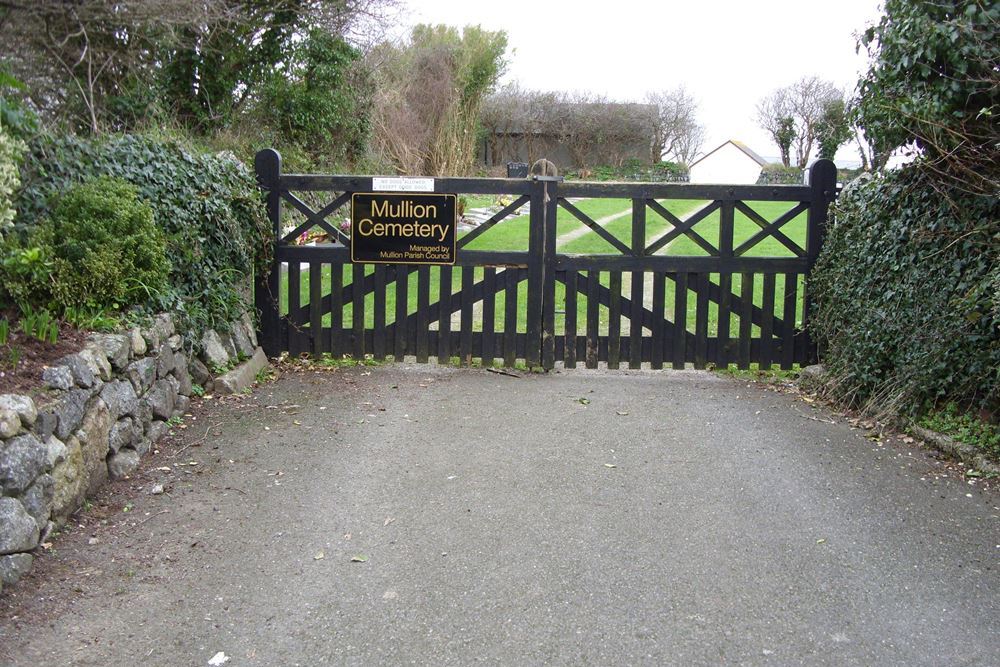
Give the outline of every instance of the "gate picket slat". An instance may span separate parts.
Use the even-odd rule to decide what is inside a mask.
[[[439,283],[439,298],[438,305],[439,309],[438,330],[438,354],[437,361],[440,366],[450,364],[451,354],[451,307],[450,309],[452,290],[452,266],[442,266],[440,270]]]
[[[672,367],[679,370],[684,369],[686,360],[687,312],[688,273],[678,273],[675,277],[674,318],[674,335],[673,344]]]
[[[352,339],[352,356],[358,360],[363,359],[365,354],[365,317],[364,288],[365,268],[364,264],[352,264],[352,326],[353,332]]]
[[[294,357],[299,355],[303,350],[300,331],[303,320],[301,312],[300,297],[301,284],[300,263],[292,260],[288,265],[288,310],[290,321],[288,346],[290,355]]]
[[[609,308],[609,323],[607,364],[609,369],[619,369],[621,356],[621,323],[622,271],[611,271],[609,275],[609,289],[610,293]]]
[[[565,344],[564,349],[564,368],[576,368],[577,359],[577,272],[571,270],[566,272],[565,286],[564,325]]]
[[[770,370],[772,365],[774,311],[775,307],[775,273],[764,273],[763,278],[763,294],[761,330],[761,338],[759,368],[763,370]]]
[[[666,312],[665,301],[665,275],[661,272],[655,272],[652,277],[653,283],[652,308],[654,315],[652,325],[652,335],[650,357],[651,369],[662,369],[663,365],[664,343],[664,333]]]
[[[331,266],[330,287],[331,318],[330,339],[330,352],[337,359],[345,353],[343,331],[343,264],[333,262]]]
[[[471,366],[472,359],[473,296],[474,276],[474,267],[464,265],[461,269],[461,309],[460,332],[460,360],[462,365]]]
[[[422,264],[417,271],[417,305],[415,334],[416,338],[415,344],[417,363],[427,363],[429,356],[429,335],[430,267]]]
[[[598,346],[599,340],[599,304],[598,297],[600,272],[592,269],[588,274],[587,298],[586,345],[586,368],[597,368],[599,352]]]
[[[783,317],[784,327],[783,334],[781,368],[785,370],[791,370],[795,360],[795,350],[796,328],[795,324],[798,287],[798,275],[790,273],[784,274]]]
[[[707,364],[708,315],[708,298],[710,274],[706,273],[698,273],[696,281],[697,286],[696,307],[695,338],[695,369],[704,369]]]
[[[740,320],[739,331],[739,352],[738,367],[743,370],[749,369],[752,360],[751,356],[752,336],[752,318],[754,283],[754,273],[742,273],[741,278],[741,300],[742,306],[739,316]]]
[[[482,351],[481,356],[483,365],[489,367],[493,365],[495,354],[495,311],[496,269],[492,267],[485,267],[483,280],[484,290],[482,325]]]
[[[631,304],[629,331],[629,368],[635,369],[641,368],[642,358],[642,337],[644,274],[640,271],[632,271],[631,276],[631,292],[630,296]]]
[[[385,265],[379,264],[375,266],[373,280],[374,305],[373,316],[373,345],[372,352],[375,359],[382,360],[386,359],[386,323],[387,315],[386,278],[387,270]]]
[[[717,334],[718,344],[716,350],[715,362],[718,367],[725,369],[734,358],[731,347],[732,343],[730,334],[731,322],[732,278],[732,274],[725,272],[720,274],[720,297],[718,309],[718,319]]]
[[[505,281],[504,304],[504,328],[503,341],[504,363],[506,367],[511,368],[515,365],[517,356],[516,351],[518,304],[518,280],[520,269],[507,267],[503,274]]]
[[[395,362],[400,362],[404,360],[407,350],[406,324],[408,307],[408,297],[409,265],[401,264],[396,266],[395,295],[395,320],[393,325],[394,335],[394,345],[393,354]]]
[[[311,353],[317,358],[323,353],[322,320],[323,313],[321,308],[322,274],[323,265],[319,262],[314,262],[309,265],[309,288],[310,298],[309,302],[310,322],[309,336],[311,340]]]

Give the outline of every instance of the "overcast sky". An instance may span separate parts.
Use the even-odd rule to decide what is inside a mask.
[[[506,31],[509,41],[509,69],[503,81],[517,81],[525,88],[540,90],[589,91],[624,101],[641,101],[647,91],[685,85],[699,102],[699,117],[708,134],[705,151],[729,139],[742,140],[762,156],[777,156],[778,149],[755,123],[755,105],[762,96],[805,75],[820,75],[850,92],[866,63],[865,53],[856,54],[856,35],[880,15],[878,0],[840,0],[836,3],[811,0],[698,0],[647,2],[628,0],[594,3],[576,1],[512,0],[493,2],[441,0],[408,0],[402,18],[406,24],[443,23],[460,27],[472,24]],[[849,146],[838,153],[838,159],[858,160],[856,150]]]

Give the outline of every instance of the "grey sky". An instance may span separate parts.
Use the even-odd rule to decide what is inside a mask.
[[[641,100],[646,91],[684,84],[700,103],[700,119],[707,129],[706,150],[730,138],[743,140],[758,153],[771,157],[779,152],[754,121],[756,101],[766,93],[806,75],[819,75],[850,91],[867,63],[865,53],[855,54],[856,34],[879,17],[879,0],[841,0],[835,3],[806,0],[697,0],[650,2],[623,0],[602,3],[529,0],[491,2],[442,0],[409,0],[403,18],[406,23],[444,23],[457,26],[480,24],[485,28],[506,30],[511,47],[510,66],[504,81],[515,80],[528,89],[590,91],[622,100]],[[851,145],[838,152],[838,159],[857,159],[856,150]]]

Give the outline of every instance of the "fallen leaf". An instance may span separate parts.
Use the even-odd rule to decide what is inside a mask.
[[[629,415],[629,412],[627,411],[616,411],[616,414],[620,416],[625,416]]]
[[[390,518],[386,518],[383,525],[387,526],[394,522],[396,518],[388,517]]]
[[[209,667],[218,667],[228,662],[231,658],[224,653],[220,651],[213,656],[208,662]]]
[[[320,560],[325,558],[325,555],[323,551],[319,551],[313,558],[315,560]]]
[[[298,426],[302,424],[302,422],[298,420],[293,420],[293,424]]]
[[[826,540],[825,538],[821,538],[816,540],[816,544],[822,544],[826,542]]]
[[[578,402],[584,405],[586,405],[590,404],[591,400],[584,397],[582,397],[578,399]]]
[[[360,554],[353,556],[350,560],[350,562],[358,562],[363,563],[368,561],[369,557],[367,555]]]
[[[604,467],[609,468],[615,468],[617,467],[616,464],[605,463],[604,466]]]

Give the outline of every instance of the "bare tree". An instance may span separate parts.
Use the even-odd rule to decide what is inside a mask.
[[[655,109],[650,160],[655,163],[666,157],[685,164],[700,150],[704,135],[704,128],[698,124],[696,116],[697,110],[697,102],[682,85],[670,90],[665,90],[647,93],[645,101]]]
[[[794,145],[796,165],[803,168],[807,165],[813,148],[817,141],[819,128],[825,111],[832,102],[843,99],[843,92],[832,83],[815,76],[807,76],[788,86],[774,91],[759,101],[757,108],[758,123],[772,136],[782,153],[782,160],[786,167],[790,164],[790,149]]]

